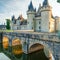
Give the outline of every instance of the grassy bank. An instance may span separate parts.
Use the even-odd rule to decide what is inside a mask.
[[[0,32],[13,32],[13,30],[0,30]]]

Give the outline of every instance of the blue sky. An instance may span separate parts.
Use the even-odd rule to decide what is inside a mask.
[[[27,15],[26,12],[28,8],[28,6],[31,0],[0,0],[0,24],[4,24],[5,20],[5,19],[10,18],[11,20],[11,16],[14,15],[16,16],[16,19],[21,13],[25,19],[26,17],[27,19]],[[52,6],[52,10],[53,16],[59,16],[60,18],[60,3],[57,3],[57,0],[48,0],[50,5]],[[32,0],[34,8],[35,6],[37,10],[39,5],[41,3],[42,6],[42,2],[45,0]]]

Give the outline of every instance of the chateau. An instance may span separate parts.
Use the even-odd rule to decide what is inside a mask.
[[[19,16],[16,20],[15,16],[12,16],[11,23],[11,29],[14,30],[32,30],[38,32],[55,32],[60,30],[60,18],[58,16],[54,17],[52,13],[52,8],[49,4],[48,0],[44,0],[42,4],[43,5],[39,4],[39,7],[37,11],[36,12],[36,8],[33,7],[32,0],[30,3],[28,7],[27,14],[27,19],[24,19],[21,14],[21,16]]]

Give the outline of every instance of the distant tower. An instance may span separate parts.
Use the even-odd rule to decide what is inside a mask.
[[[16,24],[16,20],[14,14],[12,17],[12,23],[15,24]]]
[[[55,18],[56,24],[55,23],[56,32],[60,32],[60,17],[56,16]]]
[[[11,25],[10,23],[11,29],[14,29],[14,24],[16,24],[16,20],[14,14],[11,19]]]
[[[10,22],[11,29],[13,29],[14,19],[15,21],[15,16],[13,15],[11,19],[11,24]]]
[[[13,14],[12,18],[12,22],[15,18],[15,17]]]
[[[41,4],[39,4],[39,7],[37,12],[38,16],[41,12]]]
[[[34,9],[32,2],[31,0],[29,7],[28,5],[27,17],[27,30],[34,30],[34,21],[33,23],[35,15],[36,11],[36,9]]]
[[[44,0],[43,3],[43,5],[41,9],[41,31],[44,32],[49,32],[49,26],[51,25],[49,25],[51,18],[52,13],[51,8],[49,5],[48,0]]]

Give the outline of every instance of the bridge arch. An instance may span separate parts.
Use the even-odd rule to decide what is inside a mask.
[[[49,60],[54,60],[53,51],[53,50],[49,48],[49,45],[42,42],[36,42],[38,43],[34,42],[36,43],[31,43],[29,46],[29,53],[33,52],[35,49],[35,51],[39,50],[43,50],[44,53],[47,58],[49,58]]]
[[[9,38],[7,36],[3,36],[2,42],[3,44],[3,48],[7,49],[9,45]]]
[[[23,52],[22,50],[22,46],[21,41],[18,37],[15,37],[12,41],[12,53],[16,55],[17,55]]]
[[[29,53],[32,52],[34,52],[41,49],[44,49],[44,46],[42,44],[36,43],[32,45],[31,45],[29,49]]]

